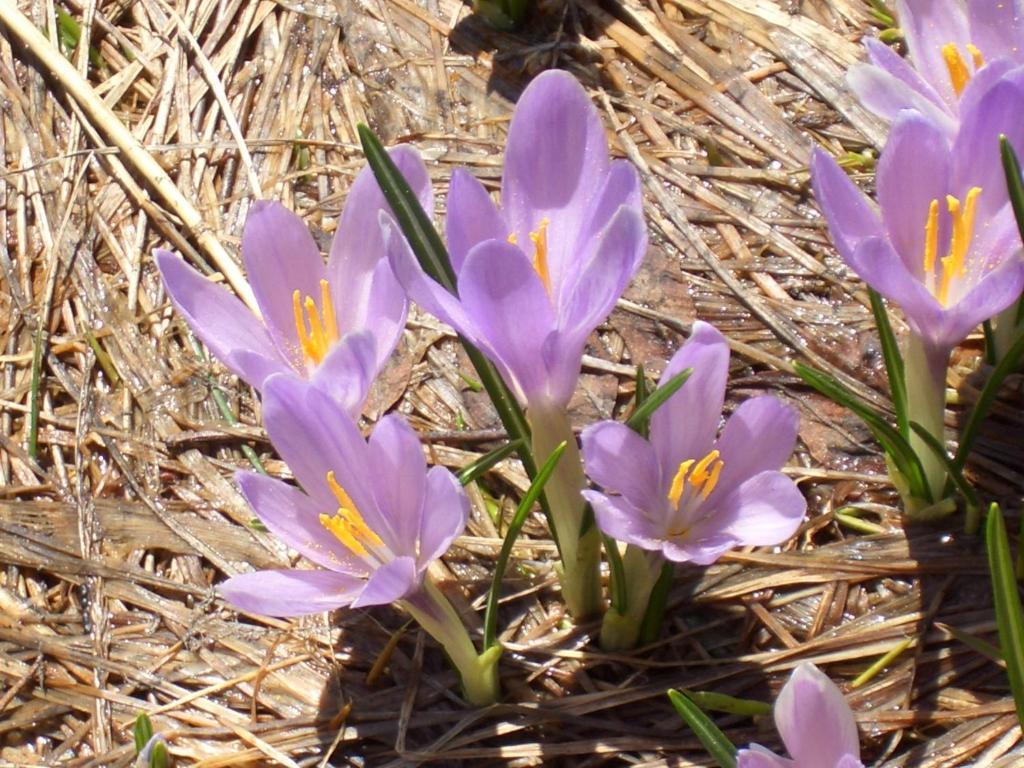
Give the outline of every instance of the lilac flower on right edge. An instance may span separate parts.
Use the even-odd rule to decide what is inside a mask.
[[[711,325],[697,321],[690,339],[676,354],[661,377],[664,382],[689,367],[694,371],[683,387],[651,416],[649,442],[620,422],[604,421],[584,429],[582,443],[587,475],[604,490],[583,492],[593,508],[600,529],[616,539],[649,551],[658,551],[668,560],[706,565],[716,561],[724,552],[737,546],[778,544],[789,538],[798,528],[806,510],[806,501],[793,480],[779,471],[793,453],[799,420],[794,409],[773,396],[754,397],[739,405],[716,440],[730,358],[726,339]]]
[[[863,768],[856,725],[853,714],[842,693],[832,681],[812,664],[804,662],[796,668],[777,698],[773,711],[776,727],[791,758],[783,758],[756,744],[747,749],[740,750],[737,755],[737,768]]]

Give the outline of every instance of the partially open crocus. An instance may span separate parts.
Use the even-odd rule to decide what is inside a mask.
[[[1024,14],[1019,0],[898,0],[896,7],[909,54],[906,61],[878,39],[864,39],[871,63],[854,66],[849,73],[850,85],[866,107],[888,120],[893,120],[901,109],[913,108],[932,118],[949,135],[957,131],[962,113],[1006,73],[1024,63]]]
[[[255,202],[242,234],[242,258],[262,317],[255,316],[235,297],[185,264],[183,260],[166,251],[156,251],[156,259],[172,302],[212,353],[243,380],[259,390],[271,374],[285,372],[311,379],[334,396],[350,413],[358,414],[373,379],[395,347],[405,324],[406,298],[386,259],[378,215],[387,205],[368,167],[358,174],[346,201],[326,266],[316,244],[302,220],[277,202]],[[432,205],[431,187],[424,165],[415,149],[398,147],[391,154],[424,205]]]
[[[319,568],[294,568],[253,572],[233,577],[220,585],[220,593],[237,608],[253,613],[285,617],[343,608],[398,603],[441,643],[463,677],[467,695],[476,703],[488,703],[497,697],[496,652],[479,656],[452,606],[426,574],[430,563],[442,556],[465,527],[470,505],[459,483],[446,468],[427,469],[418,437],[399,415],[385,416],[366,441],[352,419],[326,392],[294,376],[279,373],[265,382],[263,412],[269,438],[302,486],[302,490],[258,473],[242,472],[236,476],[243,493],[267,529]]]
[[[1014,142],[1024,141],[1024,76],[1005,77],[965,112],[960,130],[952,141],[934,121],[914,111],[904,111],[897,117],[877,168],[878,213],[826,152],[816,150],[811,167],[814,192],[828,222],[833,241],[848,266],[881,295],[899,304],[911,329],[905,353],[909,415],[943,443],[945,377],[951,350],[981,323],[1016,301],[1024,284],[1024,261],[1021,257],[1019,237],[1008,200],[999,155],[998,137],[1004,133]],[[935,503],[942,499],[947,478],[945,467],[915,433],[910,440],[920,456]],[[912,517],[917,503],[910,503],[905,511]]]
[[[630,163],[611,160],[602,120],[581,86],[566,72],[548,71],[540,75],[523,91],[509,128],[499,210],[483,186],[466,171],[454,171],[448,197],[447,242],[452,266],[457,278],[457,296],[450,293],[423,271],[396,226],[392,226],[388,252],[396,275],[416,303],[448,323],[489,356],[526,410],[532,431],[534,456],[542,462],[561,441],[569,445],[545,490],[562,559],[564,599],[577,618],[593,613],[600,607],[599,541],[593,526],[584,526],[584,507],[579,493],[584,481],[566,409],[577,382],[587,338],[612,309],[639,265],[647,246],[638,173]]]
[[[711,325],[697,321],[690,339],[673,357],[662,376],[664,382],[688,368],[693,370],[688,380],[651,416],[649,441],[619,422],[605,421],[587,427],[581,436],[587,475],[602,489],[585,491],[602,532],[629,545],[626,556],[627,613],[620,615],[613,609],[606,614],[601,643],[608,649],[633,645],[654,584],[665,560],[708,565],[736,546],[779,544],[797,530],[806,510],[806,501],[792,480],[779,471],[793,452],[799,420],[794,409],[771,395],[756,397],[741,403],[718,436],[730,356],[726,339]]]
[[[796,667],[774,703],[773,714],[777,730],[791,758],[783,758],[756,744],[737,753],[736,768],[862,768],[857,727],[853,714],[842,693],[832,681],[812,664],[805,662]]]

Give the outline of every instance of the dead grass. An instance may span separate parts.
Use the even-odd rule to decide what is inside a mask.
[[[885,129],[853,102],[842,81],[870,19],[862,0],[742,0],[548,4],[522,34],[497,34],[479,25],[458,0],[66,0],[83,36],[67,74],[41,62],[13,30],[14,0],[0,0],[0,150],[0,268],[0,765],[126,766],[133,760],[129,729],[137,711],[148,711],[181,764],[204,766],[469,764],[686,766],[711,764],[671,711],[663,692],[673,686],[768,699],[797,661],[812,660],[848,682],[905,639],[911,646],[852,696],[870,758],[888,766],[948,767],[1020,759],[1020,734],[1001,668],[964,640],[996,641],[980,542],[955,532],[901,528],[877,449],[855,419],[799,386],[788,363],[801,358],[831,371],[884,407],[884,380],[865,295],[836,258],[808,194],[806,161],[815,141],[837,153],[879,146]],[[644,168],[653,245],[642,274],[594,341],[575,406],[578,423],[619,413],[629,402],[636,363],[658,371],[696,317],[715,322],[734,343],[731,403],[765,390],[788,397],[803,410],[802,444],[791,469],[811,500],[811,519],[781,551],[734,553],[712,568],[680,570],[663,639],[636,654],[610,657],[590,645],[596,626],[566,626],[550,567],[552,545],[538,517],[517,546],[503,616],[505,704],[467,710],[437,648],[395,612],[374,609],[292,622],[235,614],[212,588],[228,574],[291,562],[282,546],[255,528],[230,475],[257,454],[273,474],[287,473],[264,440],[254,395],[203,356],[163,295],[150,253],[167,245],[214,266],[238,289],[237,240],[252,199],[273,196],[301,213],[325,246],[360,159],[354,126],[367,121],[389,142],[414,141],[424,150],[439,193],[457,165],[495,186],[511,103],[532,74],[552,65],[572,70],[605,111],[615,148]],[[447,328],[415,315],[406,338],[367,406],[368,421],[397,406],[424,432],[434,461],[460,468],[501,438],[492,411],[458,374],[468,368]],[[507,513],[526,480],[518,465],[507,461],[474,490],[474,519],[442,569],[473,623],[502,532],[484,511],[487,502]],[[971,469],[982,492],[1016,507],[1023,488],[1019,379],[1010,385]],[[977,343],[964,348],[949,381],[966,405],[976,394]],[[738,744],[776,741],[769,724],[725,715],[718,721]],[[55,3],[21,1],[21,11],[56,40]],[[840,526],[836,511],[859,503],[871,534]]]

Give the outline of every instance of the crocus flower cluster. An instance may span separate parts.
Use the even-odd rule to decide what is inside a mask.
[[[805,662],[796,667],[774,703],[773,714],[777,730],[789,754],[789,759],[781,757],[756,744],[737,753],[736,768],[863,768],[856,724],[853,714],[842,693],[832,681],[812,664]]]
[[[743,402],[718,436],[729,362],[727,342],[712,326],[700,322],[666,369],[665,380],[688,368],[694,374],[651,418],[649,443],[620,423],[602,422],[583,431],[588,472],[603,490],[590,492],[568,413],[587,339],[612,308],[639,265],[647,246],[638,173],[628,162],[612,161],[600,117],[578,82],[563,72],[539,75],[524,93],[511,120],[500,209],[472,175],[457,169],[448,194],[447,244],[456,284],[453,293],[432,280],[421,267],[374,178],[365,170],[354,181],[326,266],[302,221],[275,203],[258,203],[246,223],[241,249],[261,316],[250,312],[224,290],[165,251],[156,256],[170,298],[197,334],[228,367],[262,394],[265,430],[301,487],[260,474],[240,471],[236,482],[266,528],[312,565],[236,575],[221,585],[221,594],[239,610],[282,617],[397,603],[438,641],[461,674],[467,698],[482,705],[498,698],[497,644],[478,653],[457,613],[428,573],[466,525],[469,508],[465,493],[448,469],[427,467],[417,436],[399,415],[384,416],[365,440],[356,422],[367,392],[403,330],[407,297],[448,323],[489,357],[527,413],[535,460],[543,460],[564,441],[564,453],[544,489],[560,554],[563,599],[576,618],[602,611],[599,530],[625,544],[630,611],[613,611],[608,646],[633,645],[656,575],[665,562],[711,563],[731,547],[781,543],[796,530],[807,506],[793,482],[779,471],[793,450],[797,426],[795,411],[772,397]],[[427,171],[414,149],[397,148],[390,154],[427,212],[433,208]]]
[[[946,369],[952,349],[980,324],[1016,302],[1024,285],[1024,260],[1000,160],[999,137],[1006,136],[1012,145],[1024,146],[1024,67],[1018,66],[1023,40],[1018,3],[1001,0],[970,2],[966,11],[960,2],[899,2],[898,6],[911,57],[909,64],[876,40],[867,42],[872,62],[851,74],[852,83],[867,105],[892,119],[891,131],[877,167],[877,212],[826,152],[817,149],[812,162],[812,183],[836,246],[847,265],[880,294],[900,306],[912,333],[905,346],[908,416],[943,444]],[[921,461],[933,503],[945,498],[948,477],[944,465],[915,433],[909,438]],[[931,508],[923,499],[904,498],[908,515]]]

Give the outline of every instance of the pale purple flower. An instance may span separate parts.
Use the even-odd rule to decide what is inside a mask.
[[[815,151],[811,166],[814,191],[840,255],[854,272],[884,297],[899,304],[912,330],[920,337],[937,372],[944,376],[946,355],[981,322],[992,317],[1018,298],[1024,285],[1024,262],[1021,258],[1019,236],[1008,200],[999,154],[998,136],[1004,133],[1015,146],[1024,146],[1024,75],[1017,74],[996,84],[964,114],[962,126],[952,142],[935,122],[918,113],[904,110],[896,119],[877,168],[878,212],[825,151]]]
[[[428,471],[417,435],[399,415],[388,415],[379,422],[367,442],[351,418],[328,394],[292,375],[275,375],[265,383],[263,407],[264,422],[272,443],[303,489],[257,473],[241,472],[236,476],[242,491],[264,525],[290,547],[321,568],[269,570],[235,576],[219,586],[224,598],[243,611],[274,616],[296,616],[348,606],[361,607],[414,599],[430,563],[443,555],[466,525],[469,503],[459,483],[448,470],[437,466]]]
[[[183,260],[166,251],[156,251],[156,259],[172,302],[212,353],[247,383],[259,390],[271,374],[286,372],[309,379],[330,393],[353,415],[358,414],[372,381],[397,344],[405,324],[407,301],[387,262],[379,215],[388,206],[368,166],[358,174],[344,206],[326,266],[317,246],[302,220],[277,202],[255,202],[242,232],[242,257],[262,318],[255,317],[238,299],[185,264]],[[432,191],[425,167],[415,149],[400,146],[390,152],[424,206],[432,207]]]
[[[853,67],[848,76],[851,86],[864,105],[886,120],[893,120],[901,109],[913,108],[928,116],[948,134],[955,133],[962,115],[995,83],[1008,72],[1024,63],[1024,15],[1019,0],[897,0],[896,8],[909,53],[909,62],[877,39],[864,39],[870,62]]]
[[[452,265],[457,277],[457,298],[424,273],[394,223],[389,238],[389,256],[396,275],[416,303],[449,324],[488,355],[523,404],[560,407],[567,404],[575,388],[586,340],[595,327],[607,316],[638,267],[646,249],[647,239],[642,213],[640,178],[632,164],[609,160],[607,137],[599,115],[578,81],[563,71],[548,71],[540,75],[526,88],[516,107],[509,130],[499,209],[481,184],[465,170],[454,171],[447,201],[447,239]]]
[[[776,728],[791,758],[783,758],[756,744],[747,749],[740,750],[737,755],[737,768],[863,768],[855,719],[842,693],[832,681],[812,664],[805,662],[796,667],[777,698],[773,711]]]
[[[773,545],[785,541],[797,530],[806,510],[806,501],[791,479],[779,471],[793,452],[799,420],[794,409],[772,396],[755,397],[740,404],[717,437],[728,371],[729,352],[726,340],[712,325],[697,321],[690,339],[673,357],[662,376],[663,383],[689,367],[693,372],[682,388],[657,410],[651,418],[649,442],[620,422],[606,421],[587,427],[581,437],[586,474],[604,490],[583,492],[593,508],[600,529],[614,538],[647,550],[658,551],[669,560],[705,565],[714,562],[728,549],[746,545]]]

